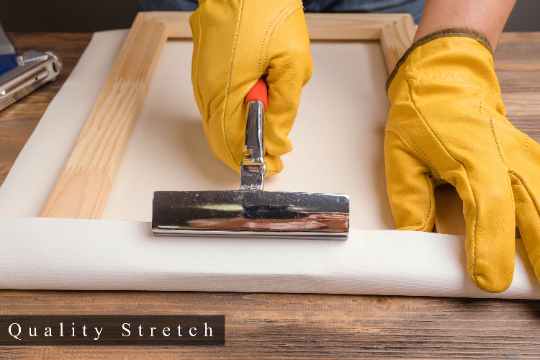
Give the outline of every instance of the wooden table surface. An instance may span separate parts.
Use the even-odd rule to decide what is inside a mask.
[[[0,358],[42,357],[151,358],[179,357],[224,358],[240,357],[249,358],[340,358],[349,356],[379,358],[482,358],[540,359],[540,303],[536,301],[489,300],[372,296],[270,294],[222,293],[191,293],[84,291],[0,291],[0,314],[222,314],[226,315],[226,347],[141,348],[132,347],[0,347]],[[48,34],[16,33],[10,35],[18,50],[53,50],[61,56],[65,67],[59,79],[0,113],[0,184],[3,182],[13,163],[50,102],[75,65],[91,38],[91,34]],[[509,121],[540,143],[540,33],[504,33],[496,53],[496,68],[500,81]]]

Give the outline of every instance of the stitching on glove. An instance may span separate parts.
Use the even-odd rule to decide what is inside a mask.
[[[483,93],[482,92],[478,93],[476,90],[475,93],[479,98],[479,111],[481,115],[485,115],[485,110],[484,103],[482,97]],[[490,119],[491,121],[491,118]]]
[[[503,153],[498,137],[497,130],[496,126],[492,118],[488,116],[488,118],[490,121],[493,136],[498,150],[502,160],[508,169],[508,171],[513,172],[510,168],[509,164],[506,160]],[[508,175],[507,177],[507,181],[512,199],[512,201],[515,208],[515,201],[513,193],[511,181]],[[485,115],[485,110],[484,103],[482,100],[482,96],[481,98],[482,93],[479,94],[476,92],[477,95],[479,95],[480,101],[480,111],[481,115]]]
[[[513,180],[516,182],[515,186],[519,186],[519,184],[517,182],[521,183],[522,187],[526,190],[525,191],[529,196],[529,200],[525,199],[521,199],[518,201],[517,202],[514,198],[514,203],[528,204],[532,204],[535,205],[535,204],[531,197],[528,193],[528,191],[521,179],[518,176],[514,171],[510,170],[509,169],[510,176],[514,176],[512,177],[516,179],[510,179]]]
[[[423,225],[420,227],[422,232],[425,228],[426,230],[426,225],[429,221],[430,216],[432,208],[433,200],[434,189],[433,189],[429,174],[426,173],[425,176],[427,182],[430,190],[429,201],[429,209]],[[401,140],[421,157],[423,157],[402,135],[400,130],[388,125],[387,126],[385,131],[390,131],[397,135]],[[432,172],[438,175],[436,171],[430,166],[428,166]],[[395,125],[400,128],[400,126],[394,123],[388,123]],[[424,160],[430,161],[429,160],[426,155]],[[402,130],[409,139],[411,138]],[[421,152],[419,148],[417,149]]]
[[[393,122],[387,123],[396,127],[400,129],[394,129],[390,126],[387,126],[387,130],[395,132],[407,145],[428,163],[428,166],[433,174],[438,177],[440,177],[437,171],[433,165],[429,158],[420,148],[410,137],[401,126]],[[402,133],[414,144],[414,147],[405,139],[404,140]]]
[[[493,136],[499,153],[502,160],[505,165],[509,168],[509,165],[505,158],[498,138],[496,126],[492,118],[488,116],[487,116],[490,122],[491,127]],[[485,104],[482,97],[483,93],[481,92],[479,93],[475,91],[476,95],[478,95],[479,99],[479,109],[480,115],[486,116],[485,113]]]
[[[509,173],[510,173],[519,180],[519,181],[525,190],[529,197],[530,201],[526,202],[527,203],[532,203],[540,214],[540,208],[539,206],[530,194],[531,194],[531,191],[524,180],[521,177],[521,176],[511,169],[510,168]]]
[[[295,3],[287,12],[283,13],[277,22],[274,26],[266,44],[265,52],[264,54],[262,67],[264,73],[264,69],[266,62],[266,58],[267,56],[270,43],[278,25],[282,18],[286,16],[298,3]],[[262,54],[262,47],[261,49],[261,56]],[[265,43],[261,44],[264,45],[264,44]]]
[[[439,144],[453,160],[460,164],[466,172],[466,168],[464,164],[460,161],[455,158],[446,148],[428,124],[424,117],[423,117],[414,100],[412,93],[411,94],[412,89],[409,83],[407,82],[406,82],[408,86],[409,90],[409,96],[411,100],[411,102],[415,110],[420,118],[424,123]],[[416,79],[410,79],[413,81]]]
[[[510,167],[503,154],[498,138],[496,126],[492,118],[488,117],[489,118],[493,134],[499,153],[503,162],[507,167],[509,172],[513,174],[515,174],[514,173]],[[515,210],[515,202],[511,181],[510,176],[506,176],[507,181],[509,188],[510,194],[512,199],[512,203]],[[484,109],[482,107],[482,114]]]
[[[488,92],[491,96],[489,99],[489,106],[492,110],[493,108],[492,103],[493,97],[500,97],[498,92],[491,92],[490,88],[485,86],[478,82],[477,86],[482,88]],[[483,97],[483,92],[478,93],[478,91],[475,91],[475,94],[479,96],[480,106],[480,113],[481,115],[485,115],[485,103],[482,97]],[[505,123],[509,121],[505,118],[504,117]]]
[[[268,63],[270,60],[270,52],[269,54],[270,43],[272,40],[272,46],[275,40],[275,35],[277,35],[276,29],[280,29],[284,22],[293,14],[298,10],[303,8],[302,3],[300,0],[299,2],[294,4],[285,14],[283,14],[279,21],[281,21],[281,23],[278,28],[277,25],[274,27],[268,41],[263,60],[263,69],[264,69],[266,62],[266,58],[268,54]],[[301,7],[294,9],[299,5],[301,5]]]
[[[475,211],[474,223],[471,224],[472,228],[472,239],[469,240],[472,242],[472,257],[474,261],[472,272],[473,282],[478,285],[477,275],[475,274],[476,268],[477,263],[475,253],[476,255],[476,234],[478,214],[478,209],[477,202],[475,198],[475,194],[472,190],[470,186],[470,182],[468,178],[467,170],[464,164],[453,156],[445,147],[437,136],[430,127],[418,108],[415,103],[411,91],[411,85],[407,82],[409,89],[409,95],[414,108],[426,126],[440,145],[452,159],[461,165],[465,172],[467,182],[468,190],[472,196],[472,199]]]
[[[278,16],[292,3],[298,0],[293,0],[287,4],[281,9],[280,10],[272,20],[269,25],[265,33],[265,35],[261,44],[261,47],[259,55],[258,64],[258,78],[262,77],[261,76],[260,71],[260,62],[265,41],[269,31],[272,25]]]
[[[433,204],[434,190],[432,186],[432,181],[430,181],[429,176],[428,174],[425,174],[425,177],[429,187],[430,192],[429,193],[429,199],[430,197],[429,204],[429,208],[428,213],[424,221],[424,225],[422,228],[423,230],[427,230],[426,229],[426,227],[429,222],[430,215],[433,207]],[[432,231],[434,229],[427,229]]]
[[[295,13],[299,10],[303,10],[303,6],[302,2],[299,3],[294,5],[293,7],[294,11],[293,11],[284,19],[283,20],[277,29],[277,30],[275,33],[275,35],[272,41],[272,43],[269,47],[270,50],[271,48],[275,42],[275,40],[277,37],[279,31],[286,21],[287,20]],[[294,9],[297,5],[301,5],[301,7]],[[270,60],[270,51],[269,53],[269,62]]]
[[[426,36],[420,39],[413,44],[398,61],[394,69],[387,80],[385,88],[387,93],[393,79],[394,79],[399,69],[414,50],[423,45],[434,40],[444,37],[467,37],[476,40],[486,47],[493,57],[493,50],[487,38],[482,34],[471,29],[453,28],[442,30]]]
[[[514,171],[510,170],[510,172],[521,184],[529,198],[529,201],[519,201],[522,203],[532,203],[534,207],[535,207],[537,211],[537,216],[539,212],[539,208],[538,205],[535,201],[530,194],[529,190],[525,184],[525,183]],[[535,263],[531,262],[531,264],[535,272],[535,274],[537,274],[536,267],[540,261],[540,257],[533,262]],[[523,233],[522,236],[523,241],[524,241],[523,237]],[[530,256],[528,260],[531,260]],[[529,252],[527,250],[529,257]]]
[[[494,138],[496,144],[501,158],[504,164],[508,167],[509,167],[509,165],[504,156],[499,142],[496,130],[496,126],[494,123],[492,118],[490,117],[487,118],[490,120],[492,131]]]
[[[415,81],[419,84],[422,80],[425,81],[437,81],[457,83],[464,84],[472,84],[484,90],[489,93],[493,97],[500,97],[500,93],[498,91],[492,92],[488,86],[481,83],[474,83],[473,78],[467,77],[460,73],[449,72],[442,74],[438,72],[433,73],[423,73],[417,78],[410,78],[411,81]],[[478,95],[478,92],[474,92]]]
[[[410,79],[419,82],[425,77],[427,77],[427,80],[436,80],[445,82],[449,82],[466,84],[470,84],[474,82],[472,78],[468,78],[461,73],[449,72],[442,74],[438,72],[429,74],[425,73],[421,74],[417,79],[412,78]]]
[[[512,172],[509,165],[504,156],[499,142],[495,124],[492,118],[488,117],[490,121],[493,133],[501,158],[503,161],[503,163],[507,166],[509,171]],[[512,198],[514,204],[514,199],[511,182],[509,177],[507,175],[507,180]]]
[[[230,155],[234,162],[240,167],[240,164],[235,158],[231,150],[225,130],[225,116],[230,89],[232,74],[233,63],[238,37],[239,29],[241,21],[243,8],[244,0],[241,0],[240,9],[237,26],[231,59],[231,63],[230,68],[228,83],[226,95],[224,103],[224,107],[222,121],[222,130],[227,147]]]

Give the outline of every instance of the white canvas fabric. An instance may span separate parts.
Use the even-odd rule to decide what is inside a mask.
[[[312,42],[314,74],[303,93],[297,120],[290,135],[294,150],[282,158],[286,167],[280,175],[266,179],[266,191],[299,191],[350,194],[352,231],[348,241],[153,237],[150,227],[152,193],[157,190],[233,190],[239,187],[239,176],[213,157],[206,142],[193,96],[190,77],[192,41],[170,41],[165,45],[142,110],[125,153],[102,220],[42,219],[38,217],[64,166],[126,36],[127,31],[97,32],[77,66],[49,107],[0,189],[0,288],[33,289],[101,289],[323,293],[479,297],[540,298],[540,289],[521,243],[517,240],[516,270],[511,288],[503,294],[488,294],[477,289],[466,274],[463,237],[425,233],[396,231],[385,190],[383,150],[384,127],[390,104],[383,89],[387,74],[381,49],[377,42]]]

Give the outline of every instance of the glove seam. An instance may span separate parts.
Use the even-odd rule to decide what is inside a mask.
[[[508,162],[505,157],[502,150],[499,139],[496,126],[493,120],[490,116],[487,116],[490,121],[493,136],[500,156],[502,160],[508,171],[513,173]],[[515,209],[515,201],[510,177],[507,175],[507,181],[512,199],[513,204]],[[485,116],[485,108],[483,100],[482,102],[481,94],[476,93],[480,99],[480,114]]]
[[[409,91],[409,95],[412,104],[415,110],[420,118],[440,145],[452,159],[461,165],[464,170],[467,181],[468,191],[471,193],[475,211],[475,215],[473,227],[472,232],[472,238],[471,240],[473,244],[472,249],[472,257],[474,261],[472,272],[472,280],[478,287],[479,285],[476,274],[476,267],[477,263],[476,258],[476,236],[478,213],[478,207],[475,195],[470,186],[470,179],[469,181],[467,170],[464,164],[453,156],[445,147],[424,118],[415,103],[411,92],[411,88],[410,84],[406,80]]]
[[[532,197],[530,194],[530,192],[528,186],[527,186],[525,181],[523,181],[520,175],[513,170],[511,169],[509,169],[509,173],[510,173],[516,177],[524,188],[529,196],[533,204],[537,210],[537,212],[540,208],[537,203]]]
[[[409,48],[398,61],[394,69],[387,80],[385,87],[387,93],[393,79],[394,79],[399,69],[407,59],[411,53],[419,47],[434,40],[444,37],[467,37],[476,40],[485,46],[492,56],[493,58],[493,50],[487,38],[481,33],[471,29],[459,28],[448,28],[428,35],[420,39],[410,46]]]
[[[274,27],[268,41],[263,60],[263,69],[264,69],[266,62],[267,54],[268,56],[268,64],[270,61],[270,53],[269,51],[274,43],[280,28],[281,28],[287,19],[291,16],[297,11],[303,8],[302,6],[298,8],[294,9],[298,5],[302,5],[302,1],[300,1],[296,3],[284,14],[282,16],[278,21],[278,23],[281,22],[278,28],[277,23]]]
[[[262,76],[260,72],[260,64],[262,53],[264,46],[266,38],[270,29],[279,15],[296,0],[292,0],[279,11],[272,20],[269,25],[265,33],[265,35],[261,44],[261,48],[259,53],[258,66],[258,79]],[[273,32],[275,28],[271,31]],[[267,40],[270,41],[270,38]]]
[[[419,227],[421,231],[425,231],[427,224],[429,220],[433,205],[432,195],[434,191],[431,181],[429,179],[429,174],[425,173],[424,176],[425,177],[429,187],[430,192],[429,201],[429,207],[428,212],[423,225]],[[402,142],[403,142],[419,155],[421,157],[423,156],[405,139],[403,137],[401,133],[398,129],[387,127],[385,131],[392,132],[398,136]],[[411,138],[406,134],[404,130],[402,130],[409,139],[417,146]],[[428,168],[433,172],[433,169],[428,164]],[[429,160],[426,155],[426,159],[429,163]],[[399,126],[394,123],[389,123]],[[418,147],[419,151],[423,153]]]
[[[497,147],[497,149],[502,160],[504,165],[509,169],[510,167],[503,153],[498,136],[496,126],[492,118],[492,117],[489,116],[485,114],[485,104],[482,98],[483,93],[478,93],[476,90],[475,93],[479,98],[479,112],[481,116],[485,116],[489,119],[493,137],[494,137],[495,143]],[[490,100],[490,107],[491,105],[491,98]]]
[[[498,137],[495,124],[492,118],[488,117],[491,123],[493,133],[496,144],[500,155],[503,162],[506,166],[508,171],[513,174],[514,174],[513,170],[510,167],[510,166],[506,160],[502,151]],[[512,187],[511,180],[509,176],[506,176],[514,208],[515,210],[515,200]]]
[[[530,200],[537,211],[537,214],[539,209],[538,205],[532,196],[528,188],[525,183],[520,176],[510,169],[509,172],[519,181],[521,185],[524,189]],[[535,260],[534,265],[531,261],[531,264],[536,274],[536,269],[535,267],[538,263],[540,261],[540,257]],[[522,241],[524,241],[523,237],[523,233],[522,236]],[[527,203],[529,202],[524,202]],[[516,218],[517,220],[517,215]]]
[[[243,10],[244,0],[241,0],[238,21],[237,26],[233,48],[231,59],[231,63],[230,67],[228,83],[226,95],[224,103],[224,107],[222,119],[222,130],[227,148],[231,157],[238,167],[240,164],[235,158],[230,147],[225,129],[225,116],[227,108],[228,99],[229,95],[232,76],[233,64],[236,47],[238,38],[239,30],[241,22]]]
[[[518,179],[521,184],[526,191],[526,192],[529,196],[533,204],[538,211],[538,209],[536,202],[532,199],[532,198],[527,188],[521,178],[514,170],[510,169],[508,169],[508,172]],[[518,201],[521,203],[528,203],[528,201]],[[512,191],[513,193],[513,190]]]
[[[425,174],[425,177],[429,187],[429,198],[430,200],[428,213],[425,219],[425,222],[423,227],[423,231],[433,231],[433,225],[431,229],[427,228],[426,230],[426,226],[431,222],[429,221],[433,206],[434,202],[433,203],[434,193],[434,188],[432,183],[429,178],[429,174]]]
[[[490,117],[487,118],[490,120],[491,130],[492,128],[492,134],[494,138],[499,154],[504,165],[506,165],[507,168],[509,168],[509,165],[505,158],[501,148],[496,129],[496,125],[494,123],[492,118]]]
[[[423,157],[425,161],[427,161],[427,165],[430,169],[433,174],[438,174],[432,163],[429,158],[412,139],[408,135],[402,127],[395,123],[391,122],[387,123],[391,125],[393,125],[391,127],[387,126],[387,131],[392,131],[398,135],[407,145],[421,157]],[[403,138],[401,132],[413,143],[415,147],[412,146],[407,140]],[[396,131],[395,130],[391,128],[393,126],[398,128],[400,129]]]

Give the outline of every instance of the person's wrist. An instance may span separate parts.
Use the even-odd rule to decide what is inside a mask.
[[[413,43],[428,35],[446,29],[455,28],[473,30],[483,34],[488,40],[495,51],[496,47],[505,24],[511,12],[516,0],[455,0],[451,1],[445,0],[426,0],[424,9]]]

